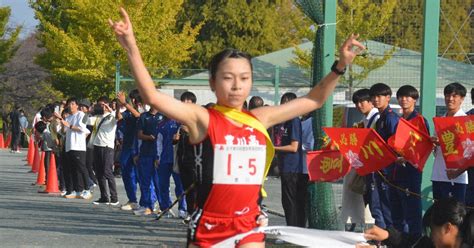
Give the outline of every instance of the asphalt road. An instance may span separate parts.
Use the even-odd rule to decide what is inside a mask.
[[[96,193],[91,200],[73,199],[68,199],[37,193],[40,187],[31,185],[36,181],[36,174],[29,173],[30,167],[25,165],[26,149],[20,154],[12,154],[6,149],[0,149],[0,247],[130,247],[142,246],[175,247],[184,247],[186,242],[186,226],[182,224],[180,219],[162,219],[156,222],[152,216],[135,216],[129,211],[122,211],[117,207],[92,205],[92,201],[99,197]],[[273,211],[283,213],[280,200],[280,179],[271,178],[266,181],[266,187],[269,197],[263,202]],[[122,179],[116,179],[119,196],[119,201],[124,204],[126,200]],[[270,225],[285,225],[284,218],[274,215],[270,215]]]

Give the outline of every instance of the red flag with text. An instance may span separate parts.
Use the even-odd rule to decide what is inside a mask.
[[[332,182],[337,180],[345,176],[350,170],[350,166],[346,159],[342,155],[339,150],[321,150],[317,151],[309,151],[307,154],[307,163],[309,178],[310,181]]]
[[[474,115],[467,116],[445,117],[434,117],[433,120],[436,132],[447,168],[466,168],[470,166],[474,166]]]
[[[394,138],[387,144],[398,153],[411,164],[421,172],[433,148],[433,144],[429,136],[424,131],[420,131],[419,127],[417,127],[411,123],[411,122],[401,118],[398,124],[396,132],[391,138]],[[425,127],[424,122],[420,123],[424,126],[424,130],[426,130],[426,125]]]
[[[375,171],[381,170],[396,161],[397,157],[391,149],[375,131],[374,129],[368,128],[323,128],[324,132],[330,137],[339,148],[340,151],[345,157],[349,163],[356,171],[359,175],[363,176]]]

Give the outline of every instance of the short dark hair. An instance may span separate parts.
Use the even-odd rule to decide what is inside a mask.
[[[47,107],[43,108],[40,112],[41,117],[46,119],[50,119],[53,115],[54,110],[50,109],[52,108]]]
[[[254,108],[262,107],[264,104],[264,100],[259,96],[252,96],[250,100],[249,101],[249,110],[256,109]]]
[[[410,97],[416,100],[418,100],[419,96],[419,94],[418,90],[414,87],[410,85],[402,85],[404,86],[400,87],[396,93],[397,100],[400,97]]]
[[[98,102],[102,102],[106,104],[110,103],[109,102],[109,98],[106,96],[102,96],[98,98],[97,101]]]
[[[75,97],[69,97],[71,98],[67,99],[66,103],[68,106],[71,102],[75,102],[78,106],[79,104],[79,102],[77,98]]]
[[[187,92],[182,93],[180,97],[180,100],[183,102],[187,100],[189,100],[193,103],[196,103],[197,99],[195,94],[189,91],[185,91]]]
[[[284,94],[283,94],[280,101],[280,104],[283,104],[288,102],[297,98],[296,94],[292,92],[288,92]]]
[[[370,93],[369,89],[365,88],[364,89],[360,89],[354,92],[352,97],[352,101],[355,105],[356,104],[363,101],[370,101]]]
[[[471,88],[471,103],[474,104],[474,88]]]
[[[392,95],[392,91],[390,87],[387,85],[383,83],[377,83],[373,85],[372,85],[369,91],[371,93],[369,93],[371,97],[378,96],[390,96]]]
[[[38,121],[34,126],[35,130],[39,133],[42,134],[46,128],[47,127],[46,123],[42,121]]]
[[[455,93],[453,94],[460,95],[461,97],[465,97],[467,92],[466,88],[461,84],[458,82],[454,82],[445,86],[444,91],[444,96],[449,95]]]
[[[253,71],[253,66],[251,60],[251,56],[248,54],[244,52],[234,49],[225,49],[220,52],[214,55],[211,60],[209,64],[209,69],[210,77],[211,79],[215,79],[216,74],[219,68],[220,63],[226,59],[229,58],[242,58],[247,60],[250,66],[252,71]]]
[[[134,89],[130,91],[129,95],[128,95],[130,99],[135,99],[140,96],[138,89]]]

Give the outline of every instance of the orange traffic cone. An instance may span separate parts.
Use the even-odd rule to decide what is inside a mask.
[[[36,185],[44,185],[45,183],[45,178],[46,174],[44,162],[45,162],[45,154],[46,153],[42,152],[41,159],[41,161],[39,169],[37,178]]]
[[[33,166],[34,158],[34,151],[35,153],[34,143],[32,135],[31,135],[29,140],[27,156],[27,164],[31,166]]]
[[[5,148],[4,140],[3,133],[1,133],[0,136],[0,148]]]
[[[8,134],[7,137],[6,141],[5,146],[4,148],[8,148],[10,145],[10,143],[12,138],[11,134]]]
[[[40,165],[40,159],[38,147],[36,143],[34,145],[34,157],[31,172],[37,173],[39,169]]]
[[[54,153],[51,153],[50,162],[47,179],[46,188],[44,191],[38,191],[41,193],[46,193],[50,194],[59,195],[60,193],[58,184],[58,180],[57,173],[55,157]]]

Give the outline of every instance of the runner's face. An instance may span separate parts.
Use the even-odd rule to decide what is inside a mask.
[[[249,95],[252,85],[252,71],[249,62],[243,58],[227,58],[220,63],[214,79],[211,79],[211,88],[215,91],[218,104],[241,110],[244,102]]]
[[[464,99],[465,98],[455,93],[451,93],[453,94],[449,94],[445,95],[445,104],[447,108],[448,111],[455,111],[459,110]]]
[[[356,109],[357,107],[358,111],[365,115],[369,114],[369,113],[373,108],[374,107],[372,103],[369,101],[361,101],[356,104]]]

